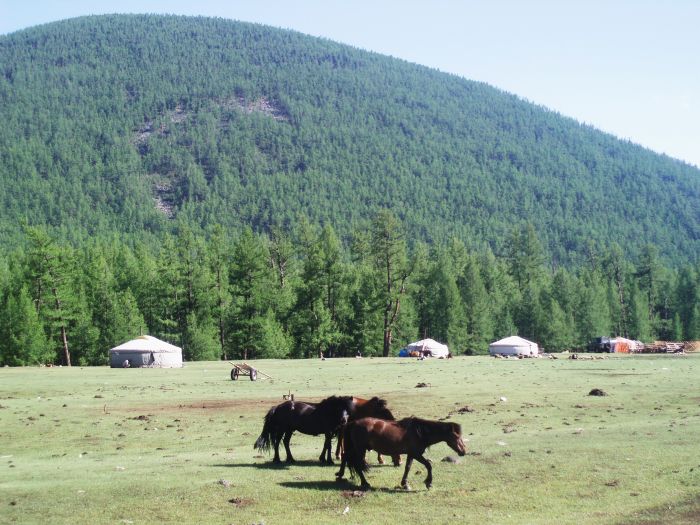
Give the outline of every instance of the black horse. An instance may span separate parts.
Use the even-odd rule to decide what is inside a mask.
[[[324,464],[332,464],[331,451],[331,439],[348,420],[353,410],[353,398],[348,396],[331,396],[317,403],[298,401],[287,401],[272,408],[266,414],[262,431],[253,447],[266,453],[274,446],[274,463],[280,463],[279,448],[280,440],[284,444],[286,455],[286,462],[291,463],[295,461],[290,450],[289,444],[294,430],[310,435],[324,434],[325,438],[323,450],[319,459]]]
[[[430,461],[422,456],[427,447],[443,441],[462,457],[466,454],[465,446],[461,436],[461,427],[457,423],[432,421],[413,417],[394,422],[369,417],[349,422],[344,429],[344,451],[340,470],[335,474],[338,480],[343,478],[346,463],[352,474],[360,475],[361,489],[365,490],[371,488],[364,475],[368,468],[365,456],[367,450],[374,450],[379,453],[388,455],[407,454],[405,469],[400,486],[408,490],[407,478],[414,458],[428,470],[425,484],[428,489],[432,486],[432,469]]]

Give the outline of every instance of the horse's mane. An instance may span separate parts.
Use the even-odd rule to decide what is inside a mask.
[[[398,425],[405,430],[414,432],[421,439],[429,436],[439,429],[439,431],[444,432],[449,428],[456,429],[459,434],[461,434],[461,428],[459,424],[452,422],[445,422],[429,420],[411,416],[413,417],[404,418],[397,422]]]
[[[380,398],[376,396],[373,396],[369,401],[369,402],[373,402],[380,408],[386,408],[387,406],[387,401],[382,398]]]
[[[354,416],[357,417],[372,416],[387,420],[396,420],[392,412],[387,406],[387,401],[381,398],[374,396],[365,403],[363,407],[356,409],[362,416]]]
[[[350,414],[353,400],[352,396],[337,396],[333,395],[324,399],[317,404],[317,410],[322,412],[327,411],[332,411],[340,409],[345,409]]]

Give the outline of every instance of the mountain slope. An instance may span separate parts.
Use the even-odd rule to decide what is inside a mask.
[[[301,212],[315,222],[329,222],[344,235],[382,207],[390,207],[404,220],[412,239],[435,240],[457,235],[473,246],[489,245],[498,253],[514,224],[532,222],[554,260],[574,263],[590,243],[620,243],[633,255],[646,243],[655,243],[670,260],[695,259],[700,251],[700,220],[696,206],[700,192],[700,170],[597,131],[490,87],[390,58],[289,31],[217,19],[159,16],[113,15],[66,20],[0,37],[0,242],[8,246],[18,241],[21,221],[52,226],[58,234],[74,241],[115,232],[135,237],[159,236],[179,222],[205,228],[216,221],[231,229],[247,223],[263,231],[270,223],[292,224]]]

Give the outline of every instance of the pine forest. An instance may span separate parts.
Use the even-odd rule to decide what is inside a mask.
[[[407,62],[290,31],[220,19],[146,15],[111,15],[78,18],[31,28],[0,38],[0,365],[105,365],[109,348],[141,334],[153,335],[182,347],[185,360],[394,355],[409,342],[428,337],[447,343],[454,355],[486,353],[490,341],[514,334],[536,341],[548,351],[580,349],[596,336],[618,335],[644,341],[700,339],[700,169],[624,141],[492,87]]]

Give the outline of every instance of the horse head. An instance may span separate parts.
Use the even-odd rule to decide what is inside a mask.
[[[409,417],[398,422],[398,425],[407,432],[413,434],[419,442],[426,446],[430,446],[443,441],[451,448],[461,456],[466,455],[466,447],[461,436],[461,426],[456,423],[447,423],[427,420],[415,417]]]
[[[466,453],[466,447],[461,435],[462,433],[460,424],[455,423],[449,423],[449,431],[446,436],[445,440],[446,444],[456,452],[457,452],[459,456],[464,456]]]
[[[324,418],[325,421],[335,429],[339,428],[347,423],[353,411],[353,398],[348,396],[331,396],[321,401],[318,405],[317,410],[320,417]]]
[[[354,405],[355,409],[352,415],[352,419],[360,419],[364,417],[371,417],[391,421],[396,420],[392,413],[387,407],[387,403],[385,400],[375,396],[368,400],[364,400],[359,398],[354,398]]]
[[[388,408],[385,400],[377,397],[373,397],[368,404],[372,412],[371,416],[377,418],[392,421],[396,420],[393,414]]]

